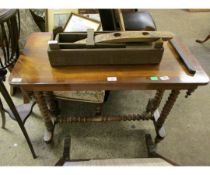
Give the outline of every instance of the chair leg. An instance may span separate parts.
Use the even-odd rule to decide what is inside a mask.
[[[103,107],[103,103],[101,103],[97,105],[96,112],[96,116],[100,116],[102,113]]]
[[[0,111],[2,119],[2,127],[4,130],[6,123],[5,113],[1,99],[0,100]]]
[[[148,157],[151,158],[157,157],[156,152],[156,145],[154,143],[150,134],[146,134],[145,136],[147,151]]]
[[[107,101],[110,93],[110,91],[108,90],[105,91],[104,102],[106,102]]]
[[[198,40],[197,38],[196,42],[199,43],[203,43],[210,39],[210,34],[203,40]]]
[[[56,166],[63,166],[66,161],[70,161],[70,153],[71,141],[71,137],[70,136],[66,136],[64,139],[64,146],[63,155],[55,165]]]
[[[26,130],[17,110],[7,90],[5,87],[3,82],[1,80],[0,83],[0,90],[2,94],[2,95],[7,103],[9,107],[13,113],[21,129],[23,134],[25,137],[31,152],[33,156],[33,158],[36,158],[37,157],[35,153],[30,139]]]
[[[70,160],[70,153],[71,141],[71,137],[70,136],[66,136],[64,140],[64,144],[63,157],[66,161]]]
[[[13,96],[15,95],[16,89],[14,86],[10,86],[10,95]]]

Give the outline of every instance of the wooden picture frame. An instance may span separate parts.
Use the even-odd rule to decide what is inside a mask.
[[[46,12],[46,17],[45,30],[49,32],[52,32],[54,27],[58,26],[59,25],[63,26],[64,27],[69,17],[72,12],[76,14],[77,12],[78,14],[78,9],[47,9]]]
[[[68,32],[85,31],[86,33],[87,29],[88,29],[92,28],[94,31],[98,31],[99,30],[101,26],[101,22],[97,20],[80,15],[75,13],[71,13],[64,27],[64,32]]]

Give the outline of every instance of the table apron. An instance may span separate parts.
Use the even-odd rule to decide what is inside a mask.
[[[187,84],[165,85],[160,84],[156,85],[134,85],[132,84],[124,86],[125,85],[89,85],[91,84],[83,85],[61,85],[57,84],[59,85],[11,85],[14,86],[20,87],[27,91],[65,91],[84,90],[174,90],[172,89],[182,90],[195,89],[199,86],[197,85]]]

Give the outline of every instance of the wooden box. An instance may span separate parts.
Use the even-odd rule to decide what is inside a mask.
[[[87,38],[87,32],[71,32],[67,33],[57,33],[55,40],[49,41],[48,55],[51,66],[58,66],[81,65],[126,65],[149,64],[159,64],[161,60],[164,51],[164,47],[155,47],[155,42],[146,42],[124,43],[97,43],[91,44],[87,43],[81,44],[75,43],[76,41]],[[95,36],[100,34],[109,33],[107,32],[95,32],[94,34]]]

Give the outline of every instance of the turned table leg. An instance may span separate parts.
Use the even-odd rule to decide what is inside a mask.
[[[173,106],[180,92],[179,90],[172,90],[162,110],[160,115],[158,114],[156,114],[156,119],[155,123],[157,135],[155,141],[157,143],[158,143],[164,138],[165,134],[165,132],[163,128],[163,125]]]
[[[39,108],[41,112],[42,116],[43,117],[46,128],[46,130],[44,134],[44,141],[47,143],[51,142],[53,138],[53,134],[54,126],[52,119],[51,114],[48,108],[45,97],[44,98],[43,92],[34,92],[34,95],[37,102]]]
[[[195,91],[197,87],[196,88],[192,88],[187,90],[185,97],[186,98],[187,98]]]
[[[165,91],[163,90],[157,90],[155,95],[153,99],[149,99],[149,101],[146,108],[146,114],[145,112],[146,117],[147,117],[153,120],[155,127],[156,129],[156,122],[158,119],[160,115],[159,112],[158,108],[159,108],[161,102]],[[161,129],[161,133],[165,133],[165,131],[163,127]]]
[[[58,104],[58,102],[55,97],[52,91],[49,91],[45,92],[46,99],[49,106],[50,111],[53,115],[58,116],[56,115],[60,114],[60,110]]]
[[[30,103],[31,99],[28,92],[24,90],[24,89],[20,87],[21,92],[23,97],[23,100],[24,104]]]
[[[96,110],[96,114],[94,115],[98,116],[102,115],[102,112],[104,103],[99,103],[101,104],[97,104]]]
[[[152,116],[157,108],[158,110],[159,105],[160,105],[162,98],[164,94],[164,90],[157,90],[157,91],[154,98],[149,100],[148,105],[147,103],[146,111],[147,113],[150,112]]]
[[[151,99],[150,98],[146,107],[146,111],[143,114],[143,115],[145,119],[152,119],[153,121],[154,117],[154,114],[157,109],[158,111],[158,108],[161,102],[162,98],[164,94],[164,90],[157,90],[154,98]]]

